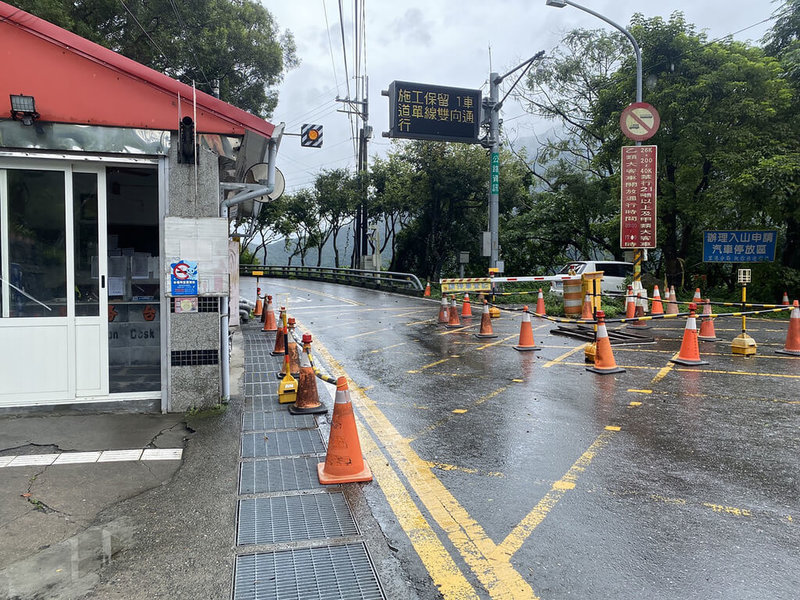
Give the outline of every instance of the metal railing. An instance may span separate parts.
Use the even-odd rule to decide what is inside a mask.
[[[303,279],[328,282],[398,292],[413,295],[421,295],[425,289],[416,275],[408,273],[351,269],[308,266],[268,266],[240,264],[240,275],[251,275],[255,272],[261,272],[263,277],[273,277]]]

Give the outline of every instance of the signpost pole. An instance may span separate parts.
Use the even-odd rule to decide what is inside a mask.
[[[490,73],[490,89],[489,108],[490,112],[489,129],[489,137],[491,164],[490,170],[489,215],[490,247],[490,268],[496,268],[499,255],[499,108],[498,104],[499,98],[499,86],[502,80],[497,73]]]

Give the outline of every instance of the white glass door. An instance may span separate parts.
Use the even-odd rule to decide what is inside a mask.
[[[81,401],[108,394],[107,355],[107,327],[105,211],[105,173],[88,165],[49,161],[8,159],[0,163],[0,383],[0,407]]]

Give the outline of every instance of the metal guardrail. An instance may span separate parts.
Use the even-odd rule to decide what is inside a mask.
[[[424,287],[416,275],[408,273],[337,268],[305,266],[268,266],[239,264],[240,275],[251,275],[255,271],[261,272],[263,277],[276,277],[315,280],[364,287],[374,289],[380,289],[415,295],[421,295],[424,291]]]

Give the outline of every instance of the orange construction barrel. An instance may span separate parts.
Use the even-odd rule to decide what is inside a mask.
[[[579,278],[575,280],[567,280],[563,281],[563,289],[564,311],[567,316],[573,316],[579,318],[582,312],[583,295],[582,288],[582,282]]]

